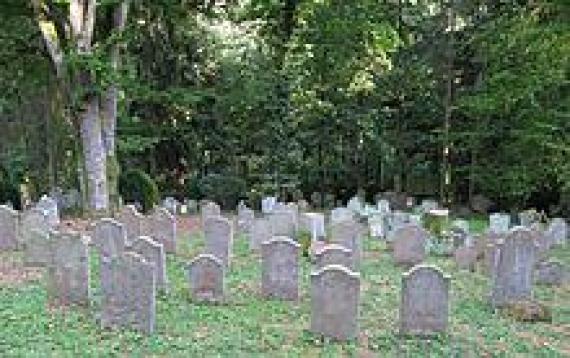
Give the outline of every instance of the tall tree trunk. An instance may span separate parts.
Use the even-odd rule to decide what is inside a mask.
[[[118,186],[119,166],[116,156],[116,131],[118,107],[118,95],[119,91],[116,84],[112,83],[104,92],[102,96],[101,103],[102,137],[105,148],[107,177],[108,192],[110,203],[110,209],[113,210],[118,206],[119,200]],[[121,33],[124,29],[126,23],[128,8],[128,1],[126,0],[117,5],[113,12],[113,28],[115,33]],[[116,43],[111,46],[110,55],[111,65],[114,71],[117,71],[120,65],[120,52],[121,48],[120,43]]]

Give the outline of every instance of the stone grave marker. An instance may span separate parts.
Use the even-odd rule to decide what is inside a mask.
[[[457,267],[471,271],[475,271],[475,266],[477,262],[477,249],[474,247],[464,246],[460,246],[462,247],[457,248],[454,253],[454,257]]]
[[[300,251],[300,244],[287,237],[281,237],[277,236],[262,244],[262,296],[269,298],[274,298],[286,300],[297,300],[299,293],[299,264],[298,260]]]
[[[134,240],[141,236],[145,233],[145,229],[144,216],[140,213],[138,211],[134,205],[125,205],[118,214],[117,219],[119,222],[123,224],[126,234],[127,241],[125,243],[128,248]]]
[[[148,233],[154,240],[163,245],[165,253],[176,253],[176,248],[177,226],[176,217],[164,208],[158,208],[153,212],[149,218]],[[160,279],[158,279],[159,283]]]
[[[89,259],[89,253],[87,241],[80,233],[74,232],[61,232],[51,231],[49,249],[50,260],[47,264],[47,287],[48,299],[51,304],[55,306],[64,306],[75,305],[88,306],[90,297],[89,284],[90,280]]]
[[[331,223],[335,223],[348,220],[352,220],[354,219],[354,215],[352,211],[346,208],[342,207],[334,208],[331,212],[330,219]]]
[[[91,242],[98,252],[100,276],[100,285],[103,296],[107,295],[112,290],[113,286],[112,282],[113,278],[113,268],[114,262],[122,256],[125,251],[126,233],[123,225],[119,222],[110,218],[104,218],[96,221],[94,228]]]
[[[449,316],[449,276],[443,274],[438,268],[427,265],[420,265],[413,268],[408,272],[402,275],[402,282],[401,301],[399,317],[400,321],[400,333],[404,335],[423,336],[429,336],[447,331]]]
[[[209,254],[201,254],[194,259],[188,266],[188,275],[190,283],[190,288],[193,299],[199,302],[220,303],[224,301],[224,266],[222,261],[218,258]]]
[[[18,212],[9,207],[4,205],[0,205],[0,251],[16,250],[20,248],[19,229],[19,216]]]
[[[112,278],[108,290],[103,292],[101,319],[101,323],[104,328],[126,327],[151,335],[154,331],[156,315],[156,272],[153,264],[145,261],[143,257],[133,252],[126,252],[119,257],[112,260],[110,269]]]
[[[353,267],[357,269],[360,267],[360,262],[362,254],[362,247],[360,233],[360,229],[357,223],[351,220],[344,220],[346,221],[336,222],[331,225],[331,232],[330,243],[342,246],[346,248],[352,252]]]
[[[422,263],[426,256],[426,245],[428,237],[428,233],[423,228],[409,224],[401,227],[395,230],[394,234],[393,249],[393,256],[396,264],[410,266]]]
[[[167,211],[173,215],[176,215],[178,211],[180,204],[175,198],[171,197],[167,197],[163,200],[162,205],[162,207],[166,209]]]
[[[551,246],[554,245],[565,245],[567,241],[569,230],[568,225],[564,219],[560,218],[554,218],[549,223],[545,232],[545,236],[549,242]]]
[[[539,284],[559,286],[570,282],[570,272],[560,261],[550,260],[546,260],[540,262],[535,265],[534,277],[535,283]]]
[[[337,340],[349,340],[357,338],[359,329],[358,320],[359,313],[360,287],[360,275],[341,265],[328,265],[315,272],[311,273],[311,317],[310,330],[314,333]]]
[[[509,215],[501,213],[494,213],[489,216],[489,231],[501,234],[509,232],[510,224],[511,220]]]
[[[314,256],[315,258],[315,267],[317,271],[329,265],[338,265],[343,266],[349,269],[354,271],[355,269],[351,250],[348,249],[343,246],[334,244],[325,245],[321,248],[317,250]]]
[[[296,224],[295,213],[291,210],[273,210],[273,212],[268,216],[271,228],[272,236],[279,236],[296,237]]]
[[[255,219],[255,211],[247,207],[244,207],[238,210],[237,225],[238,229],[240,233],[245,235],[246,238],[250,238],[252,230],[253,222]]]
[[[325,219],[324,214],[320,213],[301,213],[300,225],[301,229],[305,230],[311,233],[311,237],[313,241],[318,240],[318,239],[326,236],[325,225]]]
[[[131,250],[141,256],[147,263],[152,263],[156,272],[155,276],[156,280],[156,289],[164,292],[168,292],[168,282],[166,268],[166,259],[163,245],[157,242],[150,237],[142,236],[135,240],[132,244]]]
[[[210,216],[204,223],[205,249],[205,253],[210,254],[220,259],[224,265],[225,268],[229,268],[231,258],[231,254],[233,242],[233,229],[229,220],[219,216]]]
[[[208,218],[221,216],[221,210],[219,205],[213,202],[208,201],[202,204],[200,209],[202,221],[203,225],[207,220]]]
[[[271,227],[268,219],[264,218],[260,218],[253,221],[251,237],[250,238],[250,246],[249,246],[251,250],[260,250],[262,243],[268,240],[272,237],[271,231]]]
[[[20,231],[22,235],[22,244],[24,248],[24,261],[27,266],[45,266],[49,261],[49,232],[51,229],[47,216],[43,211],[36,209],[32,209],[24,212],[20,225]]]
[[[48,221],[49,225],[52,227],[59,225],[60,221],[58,208],[57,201],[46,195],[43,195],[38,202],[35,207],[37,209],[42,211],[46,214]]]
[[[516,227],[508,233],[504,241],[498,245],[498,252],[496,258],[496,268],[492,274],[492,280],[491,303],[494,307],[501,307],[512,302],[532,299],[532,281],[533,270],[537,253],[537,245],[533,237],[533,233],[529,229],[521,227]]]

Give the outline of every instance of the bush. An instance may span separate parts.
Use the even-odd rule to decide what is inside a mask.
[[[203,195],[203,194],[200,189],[200,180],[196,174],[190,174],[185,178],[184,189],[184,193],[185,197],[189,199],[198,200],[202,199]]]
[[[0,205],[11,203],[15,209],[20,210],[21,208],[21,196],[18,187],[18,185],[12,182],[6,172],[0,167]]]
[[[150,211],[159,200],[159,192],[158,187],[154,180],[149,175],[142,171],[137,169],[129,170],[121,174],[119,180],[119,192],[123,199],[127,203],[132,203],[137,202],[141,204],[144,212]]]
[[[201,179],[199,185],[200,191],[205,198],[220,204],[226,209],[234,209],[239,200],[245,196],[246,188],[246,184],[244,180],[238,177],[229,175],[211,174]]]
[[[310,232],[306,230],[299,230],[296,235],[297,241],[301,247],[301,251],[303,256],[305,257],[309,257],[312,238]]]

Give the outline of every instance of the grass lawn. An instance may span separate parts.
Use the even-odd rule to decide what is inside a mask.
[[[340,343],[324,341],[308,332],[310,313],[309,281],[310,263],[302,260],[301,299],[296,303],[263,300],[259,295],[261,275],[260,256],[248,251],[246,241],[239,236],[234,243],[232,267],[226,278],[227,303],[216,306],[193,303],[189,297],[185,269],[185,264],[203,248],[203,239],[198,235],[187,235],[180,236],[179,255],[168,257],[168,271],[171,288],[170,293],[157,299],[156,335],[148,337],[126,330],[102,330],[97,323],[97,280],[93,279],[94,302],[91,308],[51,311],[46,308],[46,292],[40,280],[8,284],[0,282],[0,357],[23,356],[27,357],[106,356],[173,356],[196,357],[207,356],[252,357],[262,356],[275,357],[326,357],[349,356],[374,357],[396,356],[413,357],[477,357],[481,356],[518,357],[524,356],[555,357],[570,356],[570,288],[536,287],[536,298],[552,307],[553,323],[520,323],[492,311],[486,303],[489,280],[480,274],[456,270],[453,261],[445,258],[430,258],[429,262],[439,266],[452,277],[449,334],[430,340],[408,340],[397,336],[401,269],[395,266],[383,243],[365,239],[365,254],[361,273],[360,336],[356,342]],[[570,266],[570,247],[553,252],[557,257]],[[18,254],[1,254],[0,260],[19,262]],[[93,278],[98,269],[93,259]]]

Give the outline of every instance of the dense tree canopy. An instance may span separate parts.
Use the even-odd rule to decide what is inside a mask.
[[[7,0],[0,2],[0,119],[3,130],[0,142],[0,180],[14,187],[26,182],[34,196],[55,187],[80,188],[89,200],[91,151],[85,149],[85,105],[92,99],[98,101],[103,125],[102,142],[106,150],[106,172],[111,200],[118,170],[145,170],[157,183],[162,195],[201,198],[214,184],[236,188],[238,197],[254,197],[267,191],[308,198],[312,192],[331,193],[344,200],[361,188],[370,195],[385,190],[438,197],[452,205],[465,204],[478,194],[490,198],[500,209],[532,206],[568,214],[570,207],[570,6],[566,0],[388,1],[287,0],[193,1],[167,0],[117,1],[91,1],[96,7],[92,40],[86,52],[76,43],[83,38],[69,35],[74,21],[72,8],[77,1]],[[58,38],[66,76],[54,68],[53,53],[46,38]],[[109,112],[116,121],[116,166],[114,139],[104,125]],[[117,13],[129,4],[128,15],[117,23]]]

